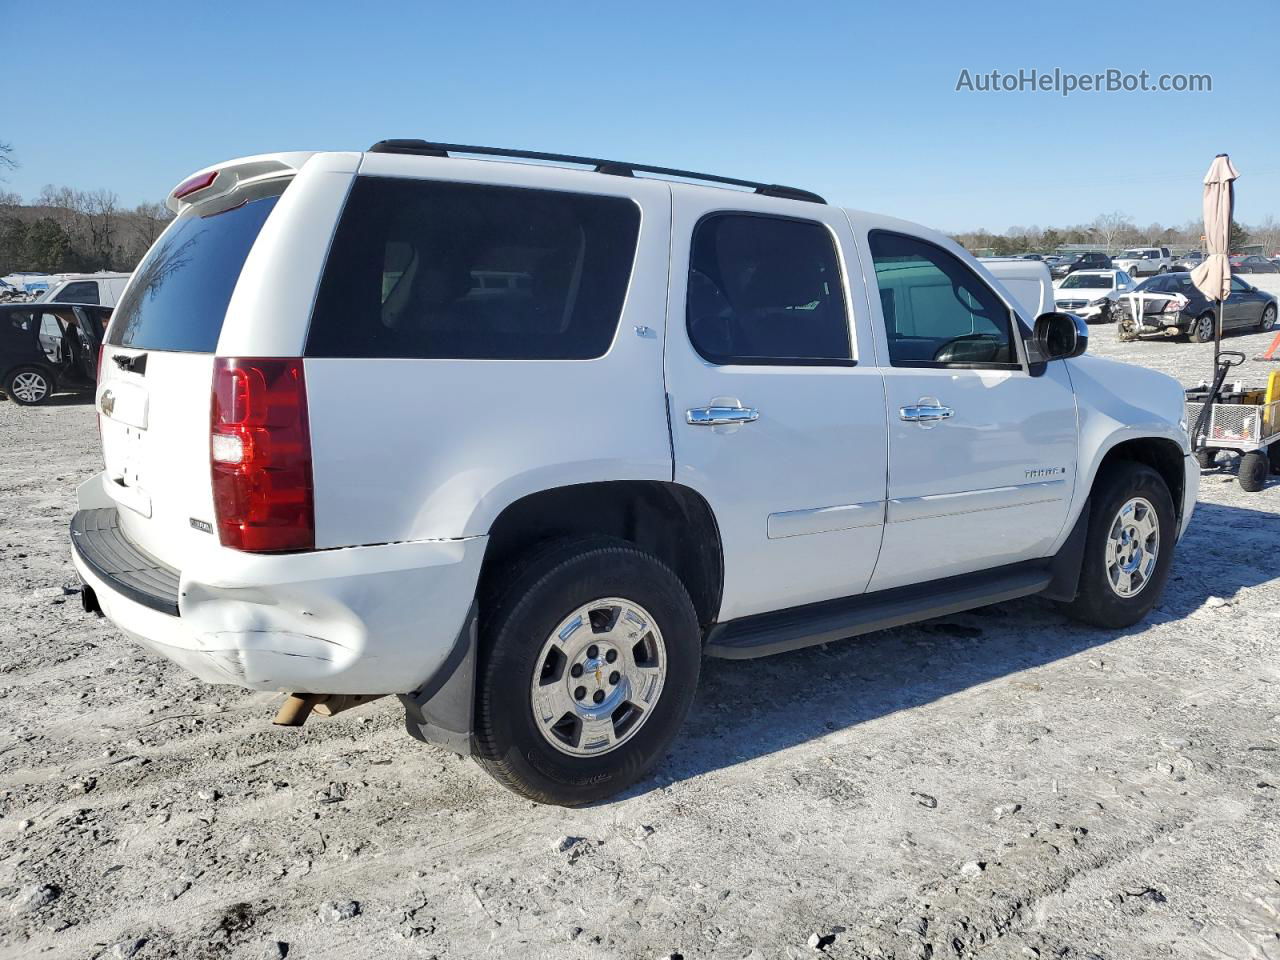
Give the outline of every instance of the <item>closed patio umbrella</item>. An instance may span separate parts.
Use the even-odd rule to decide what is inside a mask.
[[[1230,294],[1229,230],[1232,221],[1234,196],[1233,183],[1239,174],[1226,153],[1216,156],[1204,178],[1203,205],[1204,231],[1206,248],[1204,261],[1191,272],[1191,280],[1207,297],[1218,304],[1215,337],[1215,373],[1217,362],[1218,346],[1222,330],[1222,303]]]
[[[1230,293],[1229,233],[1233,215],[1234,188],[1233,184],[1239,175],[1227,154],[1223,153],[1216,156],[1204,178],[1203,203],[1205,248],[1205,260],[1191,272],[1191,280],[1205,295],[1217,304],[1214,343],[1214,367],[1210,382],[1217,384],[1220,343],[1222,331],[1223,303]],[[1192,438],[1193,444],[1198,447],[1203,443],[1202,437],[1208,422],[1212,403],[1216,401],[1216,389],[1207,399],[1196,424]]]

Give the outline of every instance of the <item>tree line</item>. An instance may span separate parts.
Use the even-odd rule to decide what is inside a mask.
[[[143,203],[131,209],[122,208],[115,192],[103,189],[88,191],[49,185],[28,205],[17,194],[0,192],[0,276],[17,271],[56,273],[60,272],[131,271],[173,216],[162,203]]]
[[[1141,228],[1123,212],[1100,215],[1089,223],[1069,227],[1051,228],[1013,226],[1000,235],[984,229],[952,234],[952,238],[972,252],[990,252],[999,257],[1031,252],[1051,253],[1063,245],[1089,244],[1108,254],[1131,247],[1156,246],[1202,249],[1203,224],[1197,219],[1178,226],[1165,226],[1157,222]],[[1268,255],[1280,252],[1280,225],[1272,215],[1260,223],[1249,228],[1233,221],[1229,242],[1232,253],[1249,244],[1262,243]]]

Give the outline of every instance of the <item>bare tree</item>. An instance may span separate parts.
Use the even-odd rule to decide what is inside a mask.
[[[1117,237],[1124,229],[1132,226],[1127,215],[1119,211],[1100,215],[1088,226],[1105,246],[1105,252],[1110,253],[1114,246]]]
[[[164,203],[141,203],[134,209],[134,231],[141,243],[143,250],[150,248],[165,228],[173,216]]]
[[[15,158],[12,145],[8,142],[4,141],[0,141],[0,173],[16,169],[18,164]],[[6,177],[0,175],[0,182],[7,181]]]
[[[118,196],[112,191],[101,189],[80,195],[82,213],[86,220],[90,238],[91,248],[99,267],[109,268],[113,259],[118,203]]]

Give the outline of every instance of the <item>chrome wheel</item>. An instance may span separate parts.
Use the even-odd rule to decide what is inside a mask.
[[[25,371],[19,373],[12,379],[11,390],[17,400],[26,403],[35,404],[42,400],[49,392],[50,383],[43,374],[35,371]]]
[[[1159,548],[1159,519],[1152,504],[1144,498],[1136,497],[1127,501],[1118,512],[1108,534],[1105,563],[1108,581],[1113,591],[1121,598],[1134,597],[1145,588],[1153,575],[1157,564]]]
[[[597,756],[610,752],[632,738],[648,719],[663,690],[668,662],[663,638],[652,616],[640,605],[622,598],[603,598],[583,605],[566,617],[545,642],[535,664],[530,696],[536,725],[544,738],[559,751],[574,756]]]

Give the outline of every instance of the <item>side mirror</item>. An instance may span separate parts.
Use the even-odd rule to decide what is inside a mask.
[[[1086,352],[1089,335],[1087,324],[1079,317],[1073,314],[1057,312],[1048,312],[1038,316],[1035,322],[1032,345],[1039,356],[1031,359],[1042,362],[1077,357]]]

